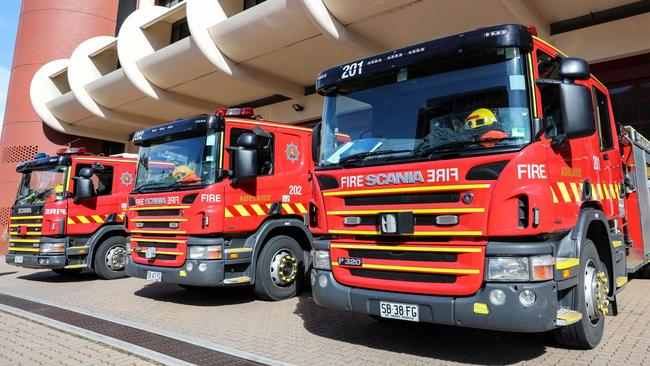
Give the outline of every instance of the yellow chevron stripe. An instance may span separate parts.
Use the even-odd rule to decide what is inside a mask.
[[[550,185],[549,187],[552,194],[553,202],[553,203],[557,203],[559,202],[557,197],[552,187]]]
[[[301,214],[307,213],[307,210],[302,203],[295,203],[295,205],[298,209]]]
[[[240,215],[243,216],[247,217],[251,215],[250,214],[243,205],[235,205],[233,206]]]
[[[613,199],[618,199],[617,195],[617,191],[614,184],[609,184],[611,193]]]
[[[266,215],[266,214],[258,204],[252,204],[251,206],[253,210],[254,210],[256,214],[261,216]]]
[[[283,202],[282,206],[285,211],[289,214],[293,214],[295,213],[293,209],[290,204],[284,203]]]
[[[67,224],[75,224],[75,221],[70,217],[68,217],[67,220]]]
[[[569,203],[571,202],[571,198],[568,191],[566,186],[565,183],[561,182],[557,182],[557,184],[561,193],[562,196],[565,203]]]
[[[599,194],[599,196],[601,200],[605,199],[605,197],[603,193],[602,186],[600,184],[596,184],[597,189]]]
[[[84,224],[88,224],[91,222],[84,216],[75,216],[77,220],[81,221]]]
[[[265,204],[267,209],[268,209],[272,206],[270,205],[272,204],[268,203],[266,204]]]
[[[100,218],[102,217],[98,215],[92,215],[91,217],[94,219],[96,223],[104,223],[104,219]]]
[[[599,198],[598,193],[594,184],[591,184],[592,198],[595,200],[599,200]]]
[[[233,216],[233,215],[228,208],[224,207],[224,216],[227,218],[232,218]]]
[[[603,188],[605,197],[606,199],[610,199],[610,192],[607,184],[603,184]]]
[[[573,182],[571,182],[570,185],[572,191],[576,202],[578,203],[581,202],[581,196],[577,184]]]

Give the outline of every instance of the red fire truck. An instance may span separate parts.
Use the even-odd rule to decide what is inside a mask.
[[[175,283],[185,287],[253,285],[258,296],[266,299],[277,300],[294,297],[306,277],[311,238],[306,221],[310,204],[312,182],[311,129],[255,119],[252,108],[220,109],[216,114],[178,120],[134,133],[133,143],[140,146],[139,162],[134,190],[129,198],[127,230],[130,234],[127,275],[153,281]]]
[[[312,154],[317,157],[315,194],[321,197],[311,231],[325,235],[314,243],[312,282],[315,301],[323,306],[367,314],[377,317],[519,332],[553,331],[561,344],[592,349],[602,338],[606,314],[617,314],[617,293],[625,287],[628,271],[636,271],[650,259],[650,207],[647,169],[650,163],[650,144],[634,130],[615,124],[607,89],[591,74],[586,61],[569,57],[534,35],[534,29],[517,25],[504,25],[472,31],[376,55],[324,71],[317,80],[317,91],[325,97],[322,125],[317,129],[322,141]],[[342,133],[351,139],[342,145],[336,138]]]
[[[128,194],[133,187],[136,155],[123,154],[108,156],[89,155],[84,147],[58,149],[56,155],[50,156],[40,153],[32,160],[22,162],[17,165],[16,171],[22,174],[15,203],[11,210],[10,223],[8,227],[10,238],[6,262],[13,265],[31,268],[48,268],[59,274],[76,274],[87,268],[92,269],[101,279],[112,279],[125,276],[124,270],[126,255],[126,235],[123,221]]]

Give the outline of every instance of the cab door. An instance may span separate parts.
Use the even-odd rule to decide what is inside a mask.
[[[87,235],[91,234],[101,226],[109,217],[109,215],[116,214],[116,209],[119,205],[119,195],[112,193],[119,188],[118,178],[115,174],[115,167],[100,159],[84,158],[75,160],[71,168],[73,177],[78,176],[80,170],[86,167],[90,167],[95,163],[103,165],[103,169],[94,171],[92,178],[94,189],[94,196],[89,198],[82,199],[75,203],[74,198],[76,187],[74,179],[71,182],[71,187],[72,197],[68,199],[68,213],[66,229],[66,235]]]

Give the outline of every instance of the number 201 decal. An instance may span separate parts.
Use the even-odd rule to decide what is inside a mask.
[[[301,195],[302,193],[302,186],[292,185],[290,185],[289,188],[289,194],[292,195]]]
[[[362,69],[364,61],[360,61],[360,62],[350,64],[342,66],[343,72],[341,78],[344,79],[355,76],[356,74],[361,75],[362,73]]]

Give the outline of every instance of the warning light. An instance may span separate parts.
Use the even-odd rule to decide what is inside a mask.
[[[57,155],[67,155],[84,154],[88,154],[88,152],[87,148],[83,147],[64,147],[57,150]]]
[[[244,108],[220,108],[215,111],[215,115],[226,117],[233,117],[254,118],[254,109],[250,107],[246,107]]]
[[[536,26],[532,25],[528,25],[527,28],[529,31],[533,36],[537,36],[538,34]]]

